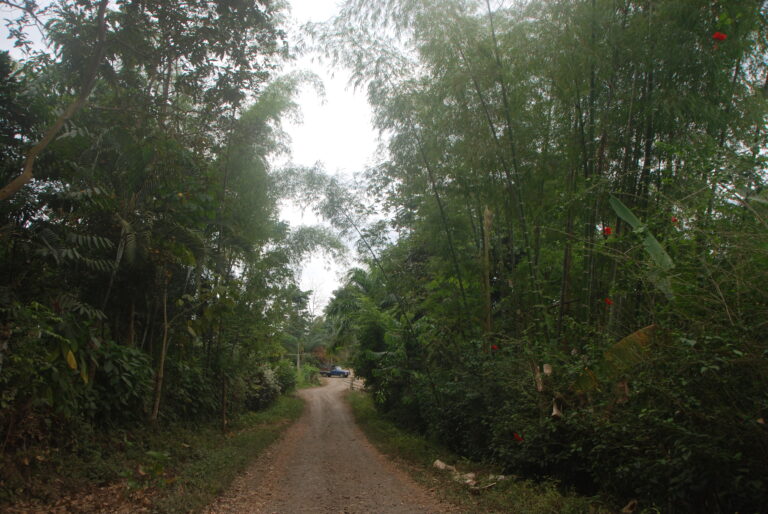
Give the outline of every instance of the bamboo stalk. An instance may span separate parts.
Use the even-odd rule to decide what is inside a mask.
[[[486,335],[492,333],[492,308],[491,297],[490,268],[490,236],[492,225],[492,213],[486,205],[484,212],[483,223],[483,271],[485,304],[484,331]]]

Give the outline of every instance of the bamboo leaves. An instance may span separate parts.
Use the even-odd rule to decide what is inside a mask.
[[[543,460],[567,482],[582,473],[582,464],[606,470],[618,446],[655,457],[628,457],[626,451],[612,461],[611,471],[591,476],[636,497],[637,484],[657,484],[656,468],[667,466],[667,477],[678,484],[679,469],[691,470],[690,455],[743,456],[748,422],[733,424],[733,404],[741,404],[745,419],[764,419],[755,407],[764,395],[765,369],[745,379],[745,362],[730,369],[699,346],[692,351],[673,342],[678,333],[728,333],[729,340],[740,341],[739,359],[748,359],[749,351],[764,352],[766,178],[762,153],[768,139],[766,105],[753,97],[766,89],[765,9],[759,1],[718,1],[704,9],[695,1],[458,2],[388,0],[385,4],[350,0],[334,27],[345,46],[341,52],[366,84],[388,151],[370,174],[374,190],[392,211],[398,238],[375,263],[387,273],[412,320],[412,338],[401,337],[408,359],[388,360],[399,352],[360,367],[380,407],[471,456],[502,460],[510,469],[541,469]],[[381,39],[392,39],[387,51],[414,65],[387,74],[371,65]],[[706,451],[694,437],[681,444],[685,457],[672,457],[660,440],[706,431],[716,443]],[[535,390],[527,380],[531,362],[556,362],[563,371],[554,376],[541,376]],[[712,504],[719,504],[723,469],[696,466],[703,473],[712,472]],[[732,511],[744,496],[739,480],[731,481]],[[700,490],[700,474],[677,490],[682,496]],[[361,328],[347,324],[350,340],[366,337]],[[658,488],[648,486],[645,500],[657,505]],[[466,301],[458,302],[457,276],[462,278]],[[752,469],[764,469],[764,455],[750,460]],[[617,191],[632,199],[628,204],[604,192]],[[379,295],[367,307],[387,310]],[[711,36],[719,30],[728,30],[727,42]],[[622,477],[645,477],[626,487]],[[546,384],[556,399],[541,397]],[[565,464],[564,455],[574,456],[577,466]],[[618,229],[600,221],[620,219]],[[732,433],[734,443],[725,442],[720,433]],[[495,213],[492,231],[485,212]],[[542,423],[554,411],[559,420]]]

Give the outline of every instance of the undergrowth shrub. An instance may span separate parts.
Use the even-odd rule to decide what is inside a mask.
[[[145,405],[151,392],[153,375],[148,356],[136,348],[120,345],[112,341],[105,341],[98,349],[96,354],[99,364],[95,372],[93,387],[96,408],[95,417],[96,421],[104,424],[127,423],[145,419]]]
[[[297,386],[297,375],[295,366],[287,360],[279,360],[274,366],[274,370],[281,392],[284,393],[291,391]]]
[[[319,368],[311,364],[303,363],[301,367],[299,376],[297,386],[307,386],[318,385],[320,384],[319,377]]]
[[[584,494],[604,493],[613,497],[617,503],[637,499],[643,507],[656,507],[665,512],[759,512],[768,502],[765,477],[768,473],[768,429],[765,424],[768,368],[762,355],[738,349],[727,337],[704,335],[694,340],[672,332],[659,332],[637,360],[618,368],[606,361],[611,345],[596,342],[577,351],[533,359],[529,343],[511,341],[489,352],[476,345],[451,367],[424,373],[396,369],[394,353],[382,358],[373,373],[376,388],[372,393],[378,407],[401,425],[427,433],[461,455],[500,464],[507,472],[538,479],[551,478]],[[543,363],[551,364],[552,374],[542,373]]]
[[[259,410],[271,404],[277,399],[281,392],[280,385],[277,374],[270,367],[263,365],[254,369],[245,380],[246,387],[245,406],[250,410]]]
[[[161,415],[168,419],[185,420],[190,420],[208,417],[216,414],[220,407],[220,397],[221,393],[220,378],[198,366],[183,361],[169,360],[166,365],[166,383],[164,387],[163,401],[164,407],[161,411]]]

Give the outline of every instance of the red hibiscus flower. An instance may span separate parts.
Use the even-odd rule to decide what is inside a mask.
[[[491,350],[495,351],[500,349],[499,348],[498,345],[494,344],[492,345],[491,346]]]
[[[522,436],[515,432],[513,432],[513,436],[515,440],[519,442],[523,442],[524,440],[524,438]]]
[[[603,229],[603,231],[604,235],[609,236],[612,234],[612,228],[609,226],[605,226]]]
[[[675,224],[679,222],[678,218],[677,218],[673,216],[672,218],[671,216],[671,222]]]
[[[724,33],[717,31],[719,32],[715,32],[712,36],[713,39],[717,41],[723,41],[727,39],[727,35]]]
[[[612,299],[608,297],[607,296],[604,300],[604,303],[608,306],[613,305],[613,303],[614,303]]]

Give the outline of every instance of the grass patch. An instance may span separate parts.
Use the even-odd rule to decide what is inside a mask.
[[[153,428],[138,426],[130,430],[114,430],[107,433],[91,434],[67,449],[30,448],[30,458],[5,455],[3,465],[12,462],[19,471],[13,474],[7,465],[0,475],[0,510],[11,512],[49,511],[53,505],[68,511],[109,511],[128,506],[147,507],[156,512],[198,512],[227,489],[233,480],[303,412],[304,402],[295,396],[281,396],[274,405],[260,412],[247,413],[233,422],[230,431],[224,434],[216,421],[203,424],[175,424]]]
[[[594,498],[586,498],[561,492],[554,482],[537,483],[510,476],[481,491],[472,491],[469,487],[454,480],[450,472],[436,469],[432,466],[436,458],[454,466],[462,473],[475,473],[482,483],[487,481],[482,478],[500,473],[487,465],[472,462],[457,456],[439,445],[418,435],[399,428],[376,411],[370,398],[366,393],[350,392],[347,397],[357,422],[368,438],[379,450],[404,466],[416,481],[434,491],[443,499],[457,506],[466,512],[505,513],[516,512],[529,514],[552,513],[602,513],[615,512]]]
[[[303,401],[293,396],[282,396],[275,405],[264,411],[246,414],[237,421],[232,431],[225,436],[218,430],[211,427],[202,431],[188,432],[185,439],[177,439],[176,446],[180,445],[178,441],[184,441],[183,450],[178,453],[177,467],[178,471],[172,486],[166,487],[154,504],[162,512],[195,512],[208,504],[227,489],[237,475],[241,472],[267,447],[276,440],[285,428],[301,415],[304,406]]]

